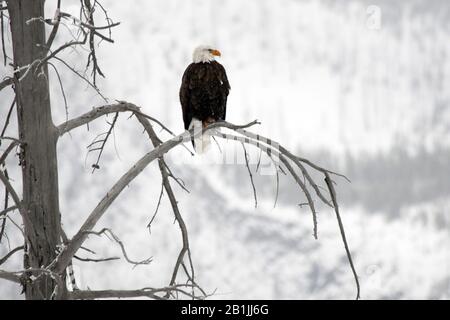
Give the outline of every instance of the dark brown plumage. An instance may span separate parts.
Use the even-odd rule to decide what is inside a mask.
[[[226,114],[226,109],[227,97],[229,93],[230,87],[224,67],[218,61],[213,60],[208,62],[191,63],[187,68],[184,73],[180,90],[180,101],[182,106],[183,120],[185,129],[188,130],[193,118],[201,120],[204,126],[216,121],[225,120]]]

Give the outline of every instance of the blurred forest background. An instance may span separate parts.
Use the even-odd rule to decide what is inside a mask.
[[[142,107],[144,112],[159,119],[177,133],[183,129],[178,92],[184,70],[190,62],[193,49],[200,44],[211,44],[222,52],[221,63],[225,66],[232,87],[228,103],[227,120],[238,125],[258,118],[262,123],[256,130],[283,143],[293,151],[322,165],[347,175],[352,183],[336,178],[338,196],[350,246],[361,282],[363,299],[450,299],[450,3],[446,0],[365,1],[237,0],[150,0],[120,1],[102,0],[110,17],[122,24],[113,30],[114,44],[102,43],[98,51],[99,63],[107,78],[98,80],[99,88],[113,103],[115,99],[130,101]],[[313,240],[309,209],[297,206],[305,200],[288,177],[280,176],[280,196],[274,209],[275,177],[269,170],[255,175],[259,208],[254,208],[252,190],[245,165],[215,164],[210,159],[221,151],[213,145],[208,155],[191,157],[182,147],[167,156],[176,176],[183,179],[190,193],[177,188],[180,207],[187,223],[198,284],[210,292],[217,289],[214,298],[297,299],[352,299],[356,291],[332,209],[323,207],[319,211],[319,240]],[[97,227],[111,227],[128,248],[131,257],[137,259],[154,256],[151,265],[133,268],[123,261],[94,264],[73,261],[80,287],[94,289],[163,286],[168,283],[181,241],[168,201],[165,197],[150,233],[146,227],[155,209],[161,184],[157,166],[154,162],[118,199]],[[85,149],[96,135],[107,130],[107,119],[100,119],[88,129],[78,129],[58,142],[62,217],[66,231],[70,237],[107,190],[151,145],[135,121],[122,116],[98,169],[91,175],[91,165],[96,158]],[[61,75],[68,103],[69,117],[76,116],[104,103],[94,91],[61,64],[55,63]],[[50,69],[54,122],[59,123],[66,119],[63,97],[54,71]],[[86,244],[101,256],[120,255],[120,248],[106,238],[91,238]],[[63,57],[78,70],[85,70],[86,52],[79,50],[66,52]],[[0,298],[20,298],[20,287],[1,281]],[[0,93],[0,117],[5,117],[13,95],[5,90]],[[0,257],[19,242],[10,228],[9,238],[0,245]],[[62,1],[62,10],[78,16],[79,0]],[[61,44],[70,39],[70,25],[58,34],[56,41]],[[47,16],[53,17],[56,1],[47,0]],[[12,68],[0,65],[0,75],[9,74]],[[18,259],[9,266],[20,270],[22,262]],[[235,147],[221,141],[222,152]],[[12,178],[20,179],[19,172],[11,171]],[[10,125],[8,136],[16,134]]]

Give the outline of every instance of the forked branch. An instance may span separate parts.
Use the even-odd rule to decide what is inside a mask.
[[[175,285],[178,271],[182,266],[191,285],[204,292],[201,288],[196,285],[194,277],[194,269],[191,261],[187,229],[179,210],[175,196],[169,182],[169,174],[164,158],[164,154],[183,142],[192,140],[190,138],[204,133],[208,130],[212,130],[212,135],[246,144],[255,146],[267,154],[279,168],[285,167],[287,171],[293,178],[305,196],[312,213],[314,230],[313,235],[317,238],[317,215],[313,198],[308,187],[300,175],[307,181],[318,197],[323,203],[334,208],[337,214],[340,228],[349,261],[356,280],[359,299],[359,283],[348,248],[341,220],[335,202],[336,198],[333,189],[328,186],[328,197],[324,194],[312,178],[305,165],[328,177],[332,174],[348,179],[344,176],[321,167],[304,158],[295,155],[278,143],[270,139],[248,131],[244,129],[258,123],[254,121],[243,126],[239,126],[226,122],[216,122],[205,128],[201,132],[187,131],[174,137],[168,141],[162,142],[153,129],[150,121],[156,122],[168,132],[172,133],[153,118],[142,113],[138,107],[132,104],[123,102],[97,108],[77,118],[68,121],[57,127],[60,136],[67,132],[90,122],[101,116],[112,113],[129,112],[135,115],[144,128],[153,144],[154,149],[145,155],[116,183],[99,203],[56,261],[54,269],[58,272],[64,270],[76,252],[80,248],[86,237],[106,211],[110,205],[130,182],[151,162],[158,159],[164,188],[170,200],[175,217],[181,229],[183,245],[175,265],[169,286]],[[229,129],[237,134],[228,134],[220,133],[216,129],[221,127]],[[188,254],[190,268],[186,268],[183,257]],[[169,297],[171,292],[167,292],[165,298]],[[281,163],[277,164],[274,159],[278,159]]]
[[[91,213],[70,242],[62,252],[55,264],[54,268],[58,273],[63,272],[76,252],[80,247],[86,238],[88,232],[92,230],[98,221],[113,202],[125,188],[128,185],[146,168],[148,164],[164,155],[167,152],[183,142],[190,141],[191,137],[202,134],[201,132],[194,134],[194,129],[187,131],[159,145],[146,154],[121,177],[108,192]],[[226,127],[234,130],[251,126],[258,122],[254,121],[246,125],[237,126],[226,122],[214,123],[204,130],[220,127]]]

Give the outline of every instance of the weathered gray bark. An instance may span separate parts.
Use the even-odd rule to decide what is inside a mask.
[[[58,195],[58,176],[56,146],[57,138],[57,131],[52,121],[47,67],[37,70],[31,70],[24,79],[17,83],[20,74],[16,74],[15,88],[17,97],[17,109],[19,128],[19,137],[25,143],[21,156],[23,191],[24,223],[26,252],[24,260],[25,267],[34,269],[45,267],[55,259],[57,246],[60,242],[60,219]],[[15,66],[25,66],[38,59],[42,59],[45,54],[45,24],[37,22],[25,24],[30,18],[44,16],[44,0],[7,0],[12,36],[13,54]],[[37,273],[33,276],[39,276],[37,280],[32,281],[28,278],[25,282],[25,294],[27,299],[47,299],[52,297],[56,282],[46,274]],[[64,291],[66,288],[58,288]]]

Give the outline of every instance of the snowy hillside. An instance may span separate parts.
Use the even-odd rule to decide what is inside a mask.
[[[114,44],[101,43],[99,64],[107,76],[98,82],[101,90],[113,103],[115,99],[133,102],[177,132],[183,130],[178,94],[182,73],[190,61],[193,48],[199,44],[212,44],[221,50],[231,86],[227,115],[229,121],[241,124],[258,118],[262,123],[255,131],[276,139],[303,156],[347,175],[353,181],[336,180],[343,218],[365,299],[450,299],[450,90],[450,4],[446,1],[346,1],[196,0],[189,1],[161,0],[124,2],[108,0],[103,2],[110,16],[121,23],[113,32]],[[180,207],[188,225],[197,280],[208,291],[218,290],[214,298],[312,299],[353,299],[355,288],[333,212],[327,208],[319,208],[319,240],[313,240],[311,218],[308,209],[296,206],[305,199],[288,177],[281,176],[280,196],[277,206],[273,208],[275,193],[274,174],[256,175],[259,205],[255,210],[250,182],[244,164],[212,164],[210,159],[221,152],[214,146],[209,155],[190,157],[182,147],[167,156],[174,173],[185,181],[190,194],[176,187]],[[160,189],[160,176],[154,163],[126,189],[97,227],[110,226],[128,247],[132,258],[154,257],[152,264],[134,269],[123,261],[92,265],[74,262],[81,286],[96,289],[116,287],[125,288],[167,285],[182,240],[165,196],[150,235],[146,226],[155,209]],[[151,146],[135,120],[122,116],[113,141],[109,143],[98,172],[91,174],[90,166],[95,159],[87,154],[86,145],[107,127],[105,120],[99,120],[87,130],[79,129],[59,142],[61,209],[65,228],[70,237],[109,188]],[[105,102],[59,64],[66,91],[71,118]],[[88,245],[101,256],[120,255],[120,249],[107,239],[91,238]],[[55,123],[63,122],[66,116],[58,82],[52,81]],[[65,57],[80,70],[84,68],[85,52],[67,52]],[[0,298],[18,297],[18,288],[1,283]],[[379,27],[370,24],[373,18],[369,5],[376,5],[381,18]],[[62,9],[76,15],[79,1],[71,0]],[[220,143],[225,153],[235,148],[229,143]],[[54,10],[48,0],[48,15]],[[60,35],[56,40],[62,43],[67,40]],[[7,251],[1,244],[0,257]]]

